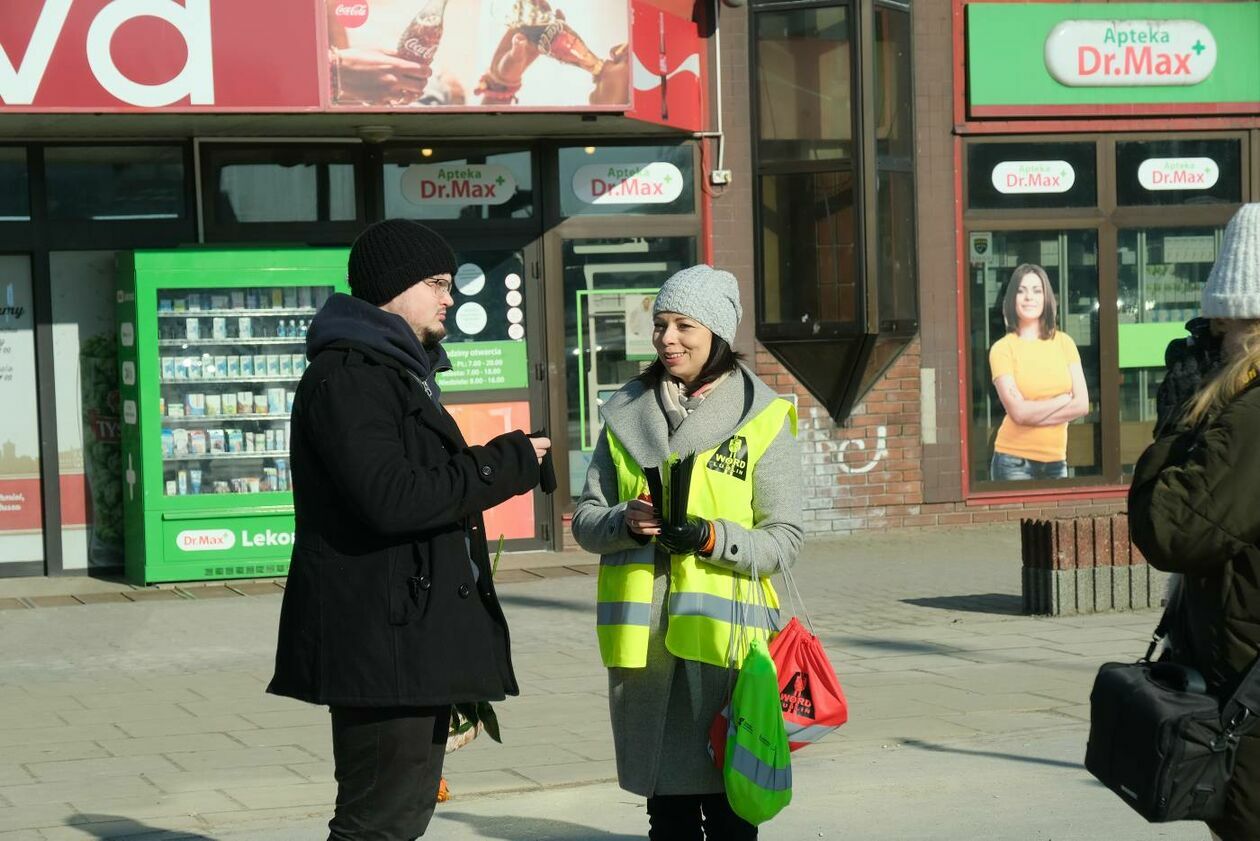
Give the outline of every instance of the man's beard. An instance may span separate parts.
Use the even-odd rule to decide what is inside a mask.
[[[417,336],[422,346],[427,349],[431,349],[441,342],[446,336],[447,332],[444,325],[438,324],[439,326],[423,328],[417,332]]]

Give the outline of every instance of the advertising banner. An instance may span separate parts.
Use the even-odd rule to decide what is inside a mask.
[[[40,0],[6,3],[0,19],[0,111],[138,111],[156,109],[183,111],[244,110],[316,110],[321,106],[319,76],[321,68],[317,7],[312,0],[97,0]]]
[[[444,404],[469,444],[480,445],[497,436],[516,429],[531,430],[529,403],[524,401],[495,403]],[[511,499],[485,512],[485,534],[492,556],[500,534],[506,539],[526,539],[536,537],[533,494],[525,494]]]
[[[633,0],[632,66],[633,107],[628,115],[642,120],[692,131],[702,130],[701,40],[698,28],[685,7],[694,6],[689,2],[666,3],[661,0]]]
[[[625,111],[630,104],[629,10],[627,0],[443,0],[326,0],[329,101],[333,109],[557,110],[566,109]]]
[[[967,6],[967,47],[969,111],[976,117],[1125,114],[1260,113],[1260,3],[1207,2],[1203,3],[972,3]]]
[[[0,562],[43,561],[41,491],[38,422],[36,407],[34,323],[29,260],[25,257],[3,256],[0,260],[0,404],[6,407],[0,414]]]

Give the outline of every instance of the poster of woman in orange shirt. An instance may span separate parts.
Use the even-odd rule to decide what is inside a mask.
[[[989,356],[991,377],[1006,414],[995,440],[991,471],[993,481],[1067,478],[1067,424],[1089,413],[1087,386],[1079,353],[1073,340],[1057,327],[1057,303],[1046,272],[1040,265],[1022,264],[1015,269],[1005,292],[1002,308],[1007,334],[992,345]]]

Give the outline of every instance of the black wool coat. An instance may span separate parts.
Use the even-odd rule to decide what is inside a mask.
[[[313,703],[349,706],[433,706],[504,698],[519,693],[511,663],[508,628],[492,582],[482,511],[536,486],[540,471],[528,438],[520,431],[500,435],[483,446],[468,446],[453,420],[399,362],[365,347],[341,342],[319,353],[304,373],[294,398],[290,443],[297,536],[281,611],[275,673],[267,691]]]
[[[1215,416],[1195,429],[1175,428],[1158,438],[1137,462],[1129,497],[1129,520],[1133,540],[1153,567],[1183,574],[1184,611],[1172,637],[1177,658],[1200,670],[1218,698],[1229,696],[1260,653],[1260,386],[1259,382],[1243,392]],[[1260,838],[1260,731],[1253,730],[1240,744],[1224,817],[1211,826],[1225,841]]]

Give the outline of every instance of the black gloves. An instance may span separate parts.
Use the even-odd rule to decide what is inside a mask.
[[[1156,398],[1156,420],[1154,435],[1158,437],[1171,429],[1180,419],[1189,400],[1198,390],[1201,384],[1215,372],[1221,361],[1220,338],[1212,334],[1209,319],[1195,318],[1185,324],[1190,337],[1171,341],[1165,352],[1166,373],[1159,387]]]
[[[713,549],[714,535],[712,525],[709,521],[691,516],[683,525],[665,525],[656,542],[672,554],[695,554],[708,555]]]

